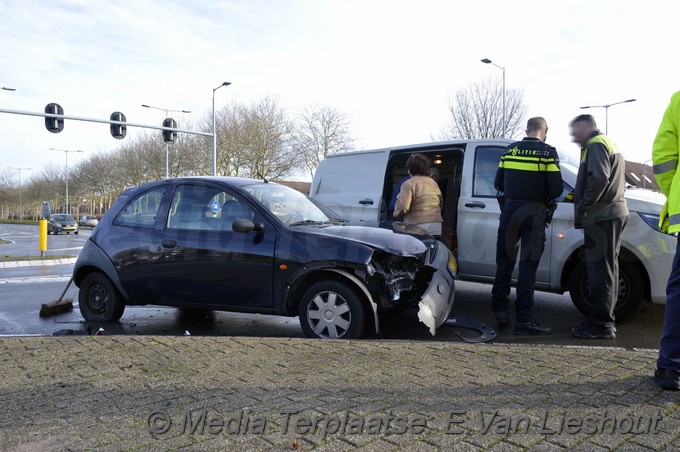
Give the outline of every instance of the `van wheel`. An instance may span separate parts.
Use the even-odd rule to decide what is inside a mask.
[[[93,272],[84,278],[80,286],[79,295],[79,308],[84,319],[90,321],[103,321],[105,322],[116,321],[121,318],[125,308],[125,304],[122,296],[115,286],[107,276],[99,272]]]
[[[301,326],[306,336],[311,338],[342,339],[360,338],[363,334],[366,317],[365,307],[360,298],[350,287],[337,281],[330,280],[315,283],[302,295],[299,311],[299,315]]]
[[[643,283],[642,278],[637,269],[632,263],[625,261],[619,260],[619,292],[617,304],[615,308],[615,318],[617,323],[623,323],[632,320],[639,312],[644,302]],[[593,306],[590,300],[590,291],[588,286],[586,266],[585,262],[579,261],[572,270],[569,281],[569,290],[572,301],[578,310],[588,318],[593,312]]]

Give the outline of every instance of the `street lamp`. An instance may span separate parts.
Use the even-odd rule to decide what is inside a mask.
[[[501,69],[503,76],[502,103],[503,123],[502,137],[500,138],[505,138],[506,126],[506,95],[505,72],[505,66],[500,66],[492,62],[492,60],[485,58],[480,61],[486,64],[491,64]]]
[[[212,175],[216,177],[216,141],[215,118],[215,91],[223,86],[227,86],[231,84],[230,82],[224,82],[217,87],[213,89],[212,100]]]
[[[20,222],[23,222],[23,215],[22,194],[22,186],[21,171],[24,170],[30,170],[33,168],[6,167],[9,169],[17,170],[19,174],[19,196],[20,218]]]
[[[140,106],[147,108],[160,110],[165,112],[166,119],[168,116],[169,112],[187,113],[191,113],[191,111],[185,110],[172,110],[172,109],[156,107],[144,104]],[[166,162],[165,175],[165,179],[169,179],[169,145],[166,141]]]
[[[16,89],[12,88],[4,87],[0,87],[0,89],[8,91],[16,91]]]
[[[632,102],[636,101],[636,99],[632,98],[634,99],[630,99],[613,103],[601,105],[585,106],[580,107],[581,109],[598,108],[604,108],[605,110],[605,134],[608,134],[608,108],[615,105]]]
[[[654,159],[647,159],[643,164],[643,189],[647,188],[646,187],[646,182],[647,178],[646,175],[647,163],[648,163]]]
[[[64,213],[70,214],[69,201],[68,182],[69,178],[68,163],[68,153],[72,152],[81,153],[85,151],[79,150],[65,150],[61,149],[49,148],[51,150],[63,152],[65,153],[66,161],[66,185],[65,204],[65,208],[66,212]]]

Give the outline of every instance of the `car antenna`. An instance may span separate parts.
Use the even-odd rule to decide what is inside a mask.
[[[259,171],[256,171],[256,175],[260,178],[266,183],[270,183],[269,182],[265,177],[261,175]]]

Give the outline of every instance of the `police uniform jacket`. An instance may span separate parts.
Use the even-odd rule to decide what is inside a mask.
[[[496,175],[494,184],[497,190],[504,193],[506,200],[545,203],[550,202],[559,197],[563,190],[563,185],[559,163],[559,157],[555,148],[536,138],[526,136],[523,140],[510,144],[501,158]]]

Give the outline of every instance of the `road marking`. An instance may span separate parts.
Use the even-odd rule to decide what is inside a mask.
[[[83,246],[78,247],[65,248],[57,249],[48,249],[48,251],[58,251],[75,250],[79,250],[83,249]]]
[[[28,277],[23,277],[4,279],[0,279],[0,285],[7,284],[17,284],[40,283],[46,283],[65,282],[70,281],[71,275],[59,275],[57,276]]]

